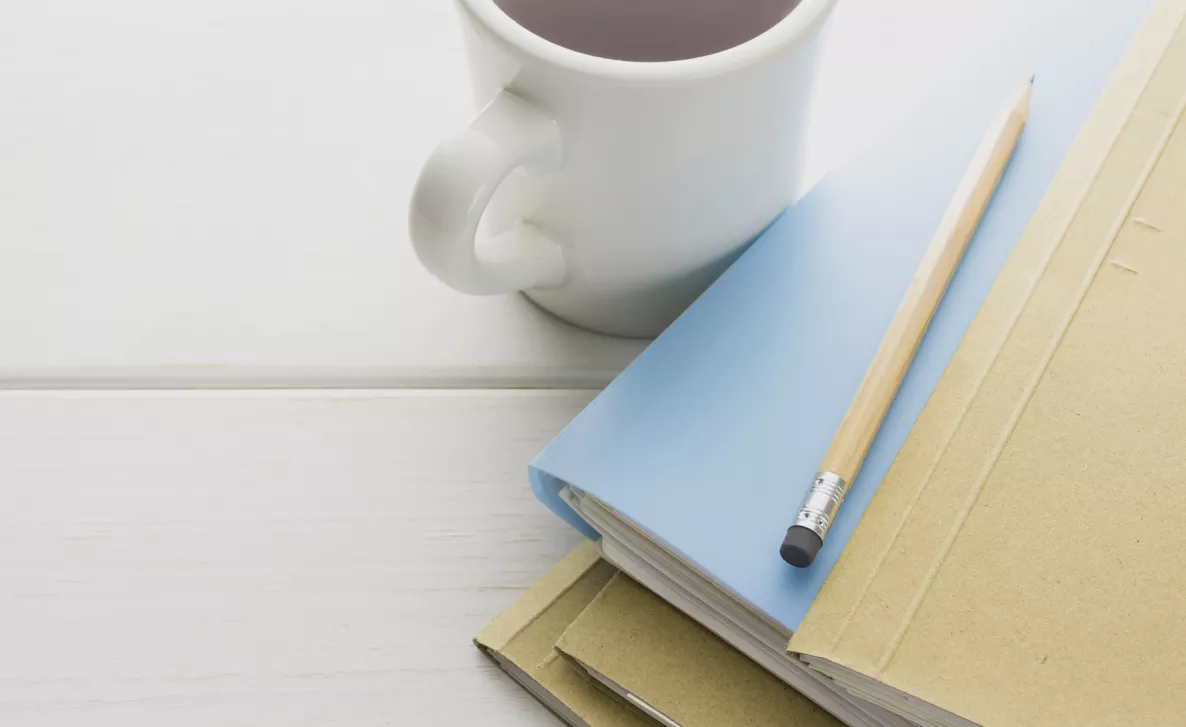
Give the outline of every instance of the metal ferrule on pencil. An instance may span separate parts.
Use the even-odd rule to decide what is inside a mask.
[[[839,509],[846,495],[849,484],[845,479],[832,472],[818,472],[810,489],[804,499],[793,525],[809,529],[823,540]]]

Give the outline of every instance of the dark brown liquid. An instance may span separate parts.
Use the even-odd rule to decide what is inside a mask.
[[[497,5],[523,27],[552,42],[578,52],[606,58],[634,61],[670,61],[705,56],[731,48],[762,34],[790,14],[801,0],[496,0]]]

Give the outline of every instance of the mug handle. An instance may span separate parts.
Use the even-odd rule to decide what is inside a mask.
[[[505,88],[484,108],[468,128],[437,146],[423,167],[412,195],[409,223],[410,239],[421,262],[445,283],[464,293],[482,295],[514,292],[530,288],[556,287],[564,281],[566,268],[561,247],[525,220],[504,233],[482,240],[476,239],[480,219],[501,182],[519,166],[534,174],[558,170],[562,155],[562,138],[556,121]]]

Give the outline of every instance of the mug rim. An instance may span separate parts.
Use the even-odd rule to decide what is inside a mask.
[[[774,55],[784,48],[810,35],[816,31],[838,0],[803,0],[785,17],[758,35],[740,44],[708,55],[669,61],[631,61],[601,57],[576,51],[548,40],[527,29],[512,18],[493,0],[458,0],[471,16],[487,30],[499,36],[503,41],[540,61],[586,75],[621,81],[668,81],[709,76],[751,65]]]

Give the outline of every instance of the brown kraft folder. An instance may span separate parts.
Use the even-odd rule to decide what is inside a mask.
[[[1158,0],[1104,91],[830,576],[788,648],[854,693],[925,725],[995,726],[1186,725],[1186,391],[1186,0]]]
[[[563,634],[556,647],[576,663],[613,685],[610,689],[640,703],[643,710],[656,714],[661,724],[683,727],[841,727],[841,722],[686,615],[624,574],[617,574]]]
[[[474,639],[476,645],[524,688],[563,720],[574,727],[656,727],[656,723],[632,706],[597,687],[584,671],[562,657],[554,648],[555,642],[617,572],[616,568],[601,559],[589,541],[579,546],[509,607],[492,620]]]

